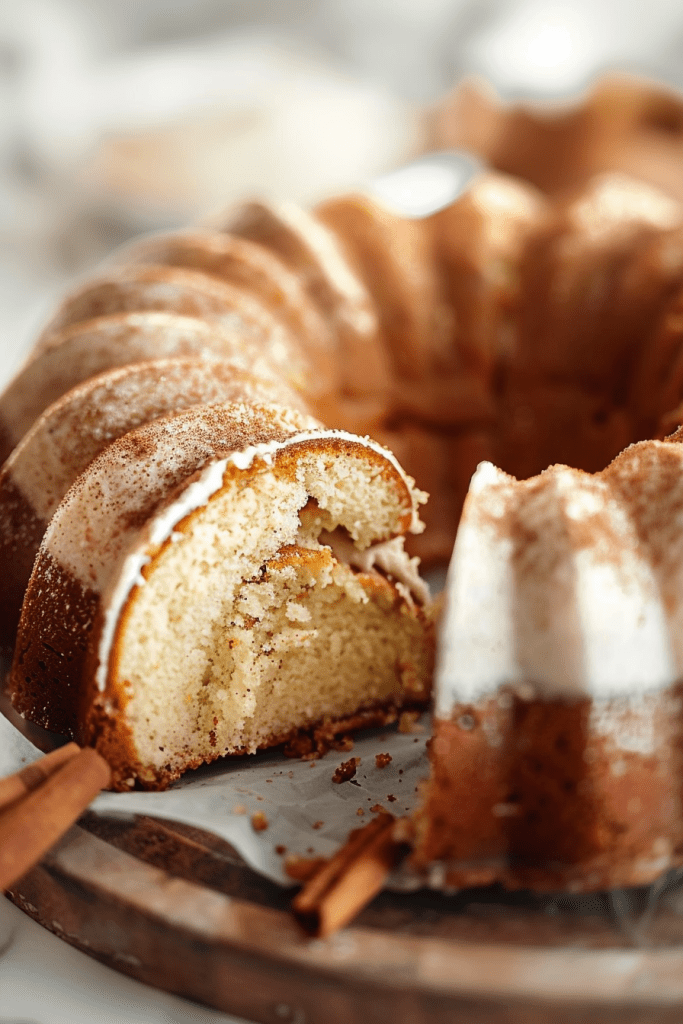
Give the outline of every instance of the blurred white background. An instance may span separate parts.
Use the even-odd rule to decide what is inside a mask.
[[[16,364],[32,333],[66,282],[137,231],[183,223],[201,212],[255,193],[306,201],[361,182],[409,157],[420,146],[419,111],[450,88],[464,72],[487,75],[504,96],[562,96],[576,92],[604,68],[635,69],[683,86],[683,7],[674,0],[455,0],[118,0],[18,0],[0,4],[0,379]]]
[[[135,232],[180,224],[214,207],[257,193],[310,202],[329,192],[353,186],[410,157],[420,146],[420,113],[466,73],[483,73],[505,97],[562,97],[578,92],[599,72],[612,68],[643,72],[683,88],[683,6],[679,0],[381,0],[6,0],[0,4],[0,383],[16,366],[38,324],[67,283]],[[142,988],[69,949],[0,898],[0,1018],[55,1022],[228,1021],[225,1017]],[[45,985],[34,984],[38,963]]]

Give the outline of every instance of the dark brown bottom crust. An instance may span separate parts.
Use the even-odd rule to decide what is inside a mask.
[[[424,804],[417,817],[413,863],[436,887],[460,888],[499,882],[509,888],[585,891],[646,884],[683,861],[683,723],[681,719],[681,686],[664,693],[645,695],[637,706],[618,700],[595,703],[588,698],[572,701],[523,699],[510,691],[473,705],[458,705],[450,720],[436,720],[431,754],[432,770]],[[615,734],[595,725],[595,715],[614,726]],[[649,743],[642,730],[645,722],[651,731]]]
[[[331,749],[350,750],[353,743],[345,742],[345,738],[360,730],[380,727],[395,723],[403,711],[425,711],[429,705],[429,699],[418,701],[411,697],[404,702],[391,701],[385,704],[376,703],[363,707],[348,715],[338,718],[327,716],[310,726],[273,737],[258,749],[263,750],[283,746],[283,752],[287,757],[318,759]],[[211,758],[201,757],[186,760],[181,770],[161,769],[155,771],[153,779],[144,780],[137,777],[134,764],[129,763],[118,769],[114,766],[110,789],[117,791],[129,791],[133,788],[148,791],[159,791],[167,789],[169,785],[187,772],[213,762],[222,757],[230,758],[249,756],[249,751],[245,748],[235,750],[228,754],[218,752]],[[120,761],[120,751],[107,751],[106,744],[100,741],[93,744],[111,764],[117,757]],[[129,782],[134,776],[134,786]]]
[[[635,868],[631,862],[617,863],[609,856],[572,865],[550,864],[539,866],[509,863],[458,863],[451,861],[435,861],[427,868],[412,862],[412,866],[423,879],[426,887],[452,892],[498,884],[511,891],[526,890],[542,893],[558,893],[565,892],[578,894],[649,885],[671,870],[683,866],[683,851],[678,851],[675,856],[668,857],[665,863],[656,865],[647,870]]]

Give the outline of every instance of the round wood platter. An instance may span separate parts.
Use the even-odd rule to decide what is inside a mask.
[[[288,911],[291,894],[250,871],[225,841],[188,827],[147,818],[105,819],[88,813],[8,895],[21,909],[66,941],[112,967],[149,984],[263,1024],[369,1024],[447,1024],[660,1024],[683,1020],[683,885],[674,879],[654,890],[589,896],[544,898],[485,889],[448,896],[425,891],[407,894],[381,893],[350,927],[324,941],[306,938]]]

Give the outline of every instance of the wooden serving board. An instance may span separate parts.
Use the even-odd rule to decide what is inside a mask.
[[[672,881],[653,897],[652,892],[545,899],[493,890],[470,891],[449,897],[425,891],[409,894],[382,893],[346,930],[324,941],[304,937],[288,910],[291,894],[249,870],[226,842],[189,827],[142,818],[134,820],[106,819],[89,814],[8,894],[18,907],[61,938],[115,969],[152,985],[263,1024],[518,1024],[678,1024],[683,1018],[683,885]]]

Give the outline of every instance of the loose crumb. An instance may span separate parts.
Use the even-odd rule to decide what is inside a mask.
[[[361,759],[356,757],[341,763],[335,771],[332,777],[332,782],[338,784],[352,779],[356,774],[357,768],[360,763]]]
[[[313,823],[312,827],[314,830],[318,830],[324,826],[324,822],[322,821],[317,821]]]
[[[280,844],[275,847],[275,851],[277,855],[282,856],[287,853],[287,847],[283,845]]]
[[[251,823],[252,827],[255,832],[260,832],[268,829],[269,825],[268,819],[262,811],[257,811],[251,815]]]
[[[232,813],[236,815],[245,815],[247,812],[245,806],[241,804],[237,804],[233,806]]]
[[[387,796],[387,800],[390,802],[396,802],[396,798],[397,799],[394,795],[390,794]]]
[[[360,817],[365,815],[365,810],[361,807],[359,807],[356,812],[356,815]]]
[[[377,769],[382,769],[392,762],[392,756],[388,753],[378,753],[375,757],[375,761]]]
[[[376,813],[388,813],[385,808],[381,804],[377,803],[370,808],[371,812]]]

